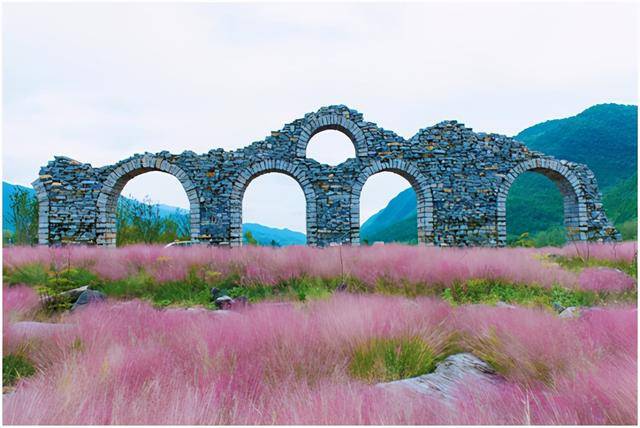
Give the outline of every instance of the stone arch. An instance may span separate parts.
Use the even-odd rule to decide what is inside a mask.
[[[497,220],[498,244],[502,246],[506,245],[507,232],[506,227],[506,201],[510,187],[520,174],[529,171],[542,174],[555,183],[562,195],[564,206],[564,222],[567,229],[568,238],[573,239],[585,240],[588,224],[586,198],[578,177],[563,163],[554,159],[534,159],[522,162],[512,168],[502,181],[498,191],[497,202]]]
[[[302,158],[306,157],[306,149],[309,142],[312,137],[322,131],[331,129],[339,131],[343,133],[351,140],[354,145],[357,158],[367,156],[368,150],[365,135],[357,124],[353,121],[339,114],[328,114],[308,121],[303,127],[298,140],[296,148],[296,156]]]
[[[423,243],[432,244],[434,239],[433,232],[433,199],[431,189],[425,176],[415,166],[408,162],[401,160],[393,160],[388,162],[375,161],[369,166],[363,169],[353,184],[351,192],[351,223],[350,227],[351,239],[351,243],[358,245],[360,241],[360,196],[364,185],[370,176],[385,171],[396,173],[406,179],[410,184],[416,193],[417,213],[418,243]]]
[[[273,172],[285,174],[294,179],[300,186],[305,196],[306,204],[306,227],[307,245],[312,246],[316,245],[317,218],[316,213],[316,195],[311,182],[304,170],[300,167],[286,161],[280,160],[265,160],[253,164],[240,173],[235,180],[233,184],[230,196],[230,242],[232,246],[242,246],[242,204],[245,191],[252,180],[262,175]]]
[[[146,172],[157,171],[164,172],[174,176],[180,181],[186,193],[190,203],[190,228],[191,238],[195,240],[200,234],[200,202],[197,188],[186,172],[176,165],[161,157],[152,155],[144,155],[127,160],[117,165],[104,181],[97,200],[97,210],[96,241],[98,245],[115,246],[116,242],[116,211],[118,199],[123,188],[131,179]]]
[[[36,197],[38,201],[38,245],[47,245],[49,242],[49,200],[48,193],[45,187],[39,178],[32,183],[32,185],[36,193]]]

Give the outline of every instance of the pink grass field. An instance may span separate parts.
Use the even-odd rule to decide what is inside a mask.
[[[314,301],[303,306],[258,304],[242,311],[223,314],[208,311],[158,310],[136,301],[95,305],[59,320],[70,327],[31,341],[27,335],[5,335],[13,326],[5,324],[4,347],[10,349],[23,348],[40,369],[37,375],[20,381],[15,392],[3,398],[4,424],[529,424],[636,424],[637,318],[636,308],[619,307],[590,311],[577,319],[563,319],[545,311],[523,308],[509,309],[476,305],[453,308],[440,301],[428,298],[408,299],[398,297],[338,294],[327,300]],[[504,367],[505,380],[498,385],[479,389],[469,385],[459,389],[456,400],[449,405],[414,393],[386,390],[352,379],[347,371],[351,355],[357,345],[372,337],[421,336],[437,350],[456,331],[465,348]],[[10,314],[16,309],[4,308]]]
[[[184,279],[193,267],[226,275],[232,272],[238,272],[245,283],[275,284],[279,281],[304,275],[331,279],[341,275],[340,252],[343,259],[344,273],[371,285],[381,278],[393,281],[444,285],[475,278],[498,279],[516,283],[536,284],[548,287],[557,284],[569,288],[579,287],[584,282],[593,291],[593,281],[582,281],[576,273],[570,272],[542,257],[546,254],[560,254],[570,257],[583,254],[588,249],[590,257],[613,261],[632,261],[638,251],[635,241],[615,245],[593,244],[586,246],[567,246],[563,248],[526,249],[522,248],[445,248],[393,245],[365,247],[325,248],[294,247],[274,248],[252,246],[230,249],[211,247],[168,248],[138,245],[117,249],[82,247],[49,248],[43,247],[15,247],[4,250],[4,267],[11,269],[31,263],[40,263],[62,269],[69,266],[86,268],[107,279],[122,279],[143,270],[159,283]],[[621,283],[619,279],[612,290],[619,291]],[[607,282],[597,281],[605,290]]]
[[[13,391],[3,396],[3,423],[8,424],[429,424],[594,424],[637,425],[637,306],[612,303],[602,308],[583,309],[577,318],[561,318],[551,310],[474,305],[452,306],[440,299],[427,297],[410,298],[373,294],[334,293],[330,298],[300,303],[259,303],[234,311],[191,310],[178,308],[158,309],[143,301],[109,301],[74,312],[61,314],[44,323],[37,311],[39,303],[35,289],[23,285],[3,286],[3,355],[20,352],[36,365],[36,375],[20,380]],[[388,245],[358,248],[250,247],[231,249],[200,247],[163,249],[159,246],[133,246],[120,249],[19,247],[3,249],[3,268],[10,271],[36,262],[59,270],[70,266],[89,269],[105,279],[119,279],[144,271],[160,283],[184,279],[192,269],[240,275],[244,283],[274,284],[281,280],[304,275],[334,278],[341,276],[340,250],[346,274],[371,285],[380,279],[444,285],[475,278],[497,279],[522,284],[556,285],[595,291],[623,291],[636,287],[635,279],[612,268],[590,267],[576,272],[564,269],[546,255],[582,256],[585,248],[505,249],[472,248],[464,249]],[[400,389],[385,389],[355,379],[348,369],[356,349],[373,338],[422,337],[436,353],[454,346],[460,351],[470,352],[498,368],[503,380],[494,384],[461,383],[450,402]],[[589,246],[590,257],[614,262],[634,260],[636,243],[622,243],[615,250],[600,244]]]

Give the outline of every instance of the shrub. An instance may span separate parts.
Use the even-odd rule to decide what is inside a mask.
[[[369,383],[385,382],[422,375],[433,371],[438,358],[428,344],[418,337],[403,338],[373,338],[356,348],[350,363],[350,371],[353,376]]]

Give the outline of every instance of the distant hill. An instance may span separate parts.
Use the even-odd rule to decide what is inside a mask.
[[[302,245],[306,245],[306,238],[305,234],[285,228],[283,229],[273,228],[253,223],[245,223],[243,226],[243,233],[250,232],[259,245],[263,245],[268,246],[275,242],[277,246]],[[246,237],[244,241],[246,244]]]
[[[408,188],[400,193],[390,201],[388,205],[383,209],[369,218],[361,227],[361,239],[372,243],[376,241],[393,242],[417,243],[417,227],[416,204],[416,197],[413,188]]]
[[[547,121],[527,128],[513,138],[524,143],[531,149],[549,154],[561,159],[587,164],[596,176],[601,190],[606,189],[637,172],[637,105],[599,104],[585,110],[581,113],[572,117]]]
[[[299,245],[303,245],[307,242],[305,234],[287,229],[283,229],[273,228],[253,223],[248,223],[243,225],[243,232],[250,231],[260,245],[271,245],[274,241],[278,246]],[[35,197],[35,192],[33,188],[8,183],[3,181],[3,231],[13,231],[13,228],[9,221],[10,205],[10,196],[21,188],[27,191]],[[182,215],[186,215],[188,210],[164,204],[157,204],[158,209],[161,217],[169,217],[177,214]]]
[[[514,137],[532,149],[560,158],[587,164],[594,171],[603,195],[603,201],[608,217],[622,230],[624,239],[635,239],[635,227],[631,224],[637,221],[637,106],[610,104],[600,104],[592,107],[573,117],[548,121],[529,127]],[[564,241],[562,199],[555,185],[545,177],[534,173],[525,173],[513,183],[507,202],[508,239],[512,240],[523,232],[529,232],[539,244],[560,244]],[[383,210],[377,213],[363,224],[361,238],[370,242],[379,241],[413,242],[416,233],[415,194],[411,188],[399,193]]]

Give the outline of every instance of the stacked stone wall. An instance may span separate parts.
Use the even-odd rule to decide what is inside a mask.
[[[483,245],[502,246],[506,244],[506,199],[511,184],[521,173],[529,171],[543,174],[555,182],[564,198],[565,224],[571,239],[606,241],[619,239],[619,235],[606,218],[595,178],[587,166],[557,159],[530,150],[521,143],[503,135],[478,133],[455,121],[446,121],[421,130],[408,140],[363,119],[362,114],[341,105],[324,107],[273,132],[263,140],[234,151],[214,149],[200,156],[188,150],[178,155],[167,152],[137,154],[114,165],[97,168],[65,157],[57,157],[40,171],[40,177],[34,183],[40,204],[39,240],[43,245],[73,242],[115,246],[115,209],[120,192],[129,180],[148,171],[161,171],[174,175],[181,183],[190,201],[192,239],[219,245],[239,246],[242,241],[242,197],[251,181],[262,174],[276,172],[288,175],[298,182],[306,198],[307,244],[323,246],[336,242],[358,244],[360,195],[363,185],[370,176],[383,171],[393,172],[405,177],[417,193],[418,241],[428,245],[451,246]],[[328,129],[342,131],[354,144],[356,156],[336,166],[325,165],[306,157],[306,148],[313,135]]]

